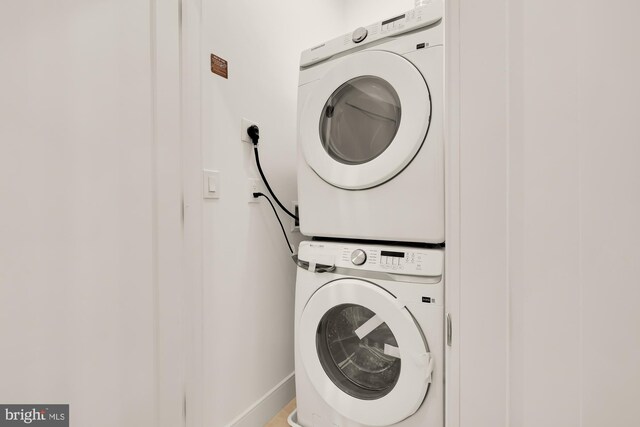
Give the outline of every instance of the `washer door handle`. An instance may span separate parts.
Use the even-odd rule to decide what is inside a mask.
[[[433,356],[430,352],[429,355],[429,361],[427,371],[428,369],[428,380],[430,384],[432,381],[432,373],[433,375],[435,361]]]

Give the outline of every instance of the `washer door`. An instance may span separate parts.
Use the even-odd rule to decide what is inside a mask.
[[[324,285],[311,297],[303,311],[297,336],[303,365],[315,389],[332,408],[344,416],[358,423],[373,426],[388,426],[399,422],[415,413],[422,403],[426,395],[433,366],[433,362],[423,335],[411,314],[393,295],[375,284],[366,281],[353,279],[340,279]]]
[[[431,100],[428,87],[422,75],[414,65],[402,56],[384,51],[364,51],[344,58],[323,77],[315,83],[310,95],[302,109],[300,117],[300,141],[303,154],[308,164],[323,180],[337,187],[350,190],[367,189],[381,184],[391,179],[403,170],[415,156],[424,142],[429,128],[431,111]]]

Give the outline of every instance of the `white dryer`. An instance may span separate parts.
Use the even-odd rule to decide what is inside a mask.
[[[444,427],[444,327],[443,250],[312,241],[300,243],[295,308],[295,374],[297,401],[297,424],[306,427],[361,427],[368,426],[427,427]]]
[[[305,51],[301,55],[298,107],[298,194],[301,233],[314,236],[408,242],[439,243],[444,242],[444,154],[443,131],[443,0],[431,0],[427,5],[363,28]]]

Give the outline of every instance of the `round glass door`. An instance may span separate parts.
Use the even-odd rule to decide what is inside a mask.
[[[357,304],[344,304],[333,308],[324,315],[319,325],[316,338],[316,345],[321,364],[326,373],[340,389],[352,396],[361,399],[377,399],[386,395],[394,388],[400,375],[401,363],[397,350],[398,344],[394,335],[387,325],[380,320],[371,310]]]
[[[423,402],[427,393],[433,368],[433,362],[428,345],[418,324],[406,307],[401,305],[393,294],[373,283],[358,279],[342,278],[325,284],[310,297],[302,312],[297,330],[297,344],[302,365],[313,387],[329,406],[347,418],[361,425],[374,426],[387,426],[395,424],[413,414]]]
[[[338,88],[330,97],[324,107],[320,122],[320,136],[323,147],[334,160],[347,165],[356,165],[368,162],[382,154],[393,141],[400,125],[401,115],[401,109],[400,100],[396,91],[387,81],[375,76],[362,76],[350,80]]]
[[[400,55],[383,51],[365,51],[350,55],[335,62],[323,76],[305,86],[306,97],[299,113],[299,142],[303,156],[310,168],[322,179],[333,186],[348,190],[361,190],[375,187],[395,177],[410,163],[425,142],[431,121],[431,98],[428,85],[420,71],[409,61]]]

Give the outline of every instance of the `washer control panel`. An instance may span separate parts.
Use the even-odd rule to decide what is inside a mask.
[[[368,35],[368,31],[365,27],[360,27],[353,32],[352,37],[352,41],[355,43],[359,43],[363,41],[367,36]]]
[[[343,248],[342,261],[349,260],[352,265],[366,267],[366,270],[379,271],[384,271],[392,273],[418,275],[439,275],[441,270],[439,265],[442,260],[440,253],[425,249],[401,249],[389,248],[385,249],[369,248],[365,248],[353,250],[350,248]]]
[[[399,275],[405,275],[435,277],[442,276],[444,268],[444,249],[417,248],[413,247],[370,245],[366,244],[313,241],[304,241],[300,243],[298,256],[301,261],[355,270],[382,272]]]
[[[443,0],[428,0],[428,4],[365,27],[361,27],[349,33],[302,52],[301,57],[301,67],[307,67],[342,52],[382,39],[402,34],[416,29],[434,24],[441,20],[444,14],[444,5]]]

